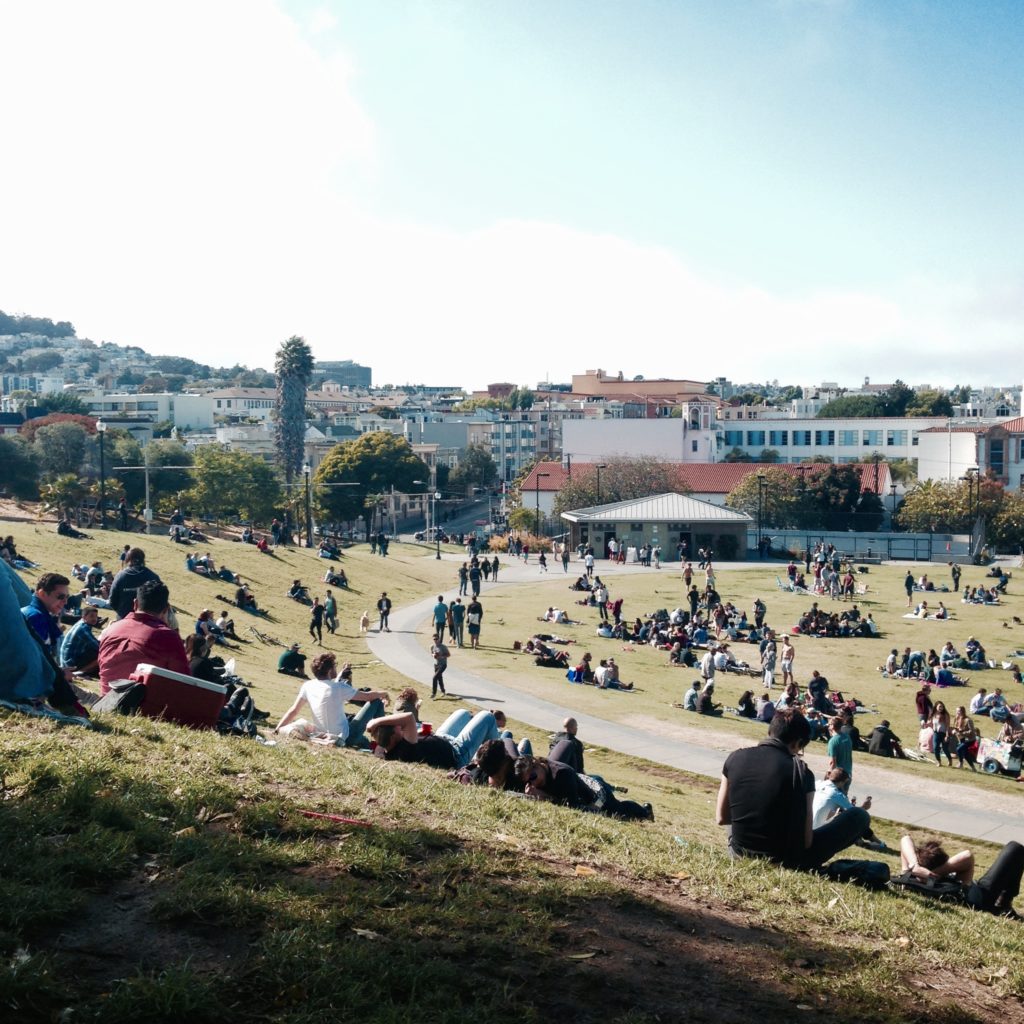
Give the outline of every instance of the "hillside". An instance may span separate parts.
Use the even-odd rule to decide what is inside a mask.
[[[966,1022],[1024,1020],[1024,934],[1021,925],[889,893],[871,893],[754,863],[731,864],[713,820],[714,781],[588,747],[588,766],[657,808],[656,823],[624,824],[450,782],[439,773],[345,752],[298,745],[267,747],[138,719],[105,721],[99,730],[64,729],[6,714],[0,715],[0,948],[0,1004],[17,1021],[320,1021],[346,1019],[464,1022],[467,1015],[605,1022],[788,1020]],[[397,691],[407,680],[370,658],[357,618],[386,588],[400,607],[452,585],[453,565],[416,546],[397,544],[387,560],[353,548],[343,559],[354,589],[340,592],[340,633],[324,643],[357,666],[356,682]],[[199,546],[249,579],[274,616],[258,628],[283,644],[305,639],[306,610],[282,597],[293,577],[312,583],[324,566],[309,551],[290,549],[273,558],[225,540]],[[110,565],[127,536],[111,530],[80,542],[55,537],[52,525],[8,524],[22,551],[54,569],[97,558]],[[184,549],[154,536],[143,541],[151,564],[168,581],[183,624],[228,587],[184,572]],[[243,649],[233,652],[260,705],[279,715],[293,698],[296,683],[274,671],[280,646],[262,642],[239,623]],[[494,670],[553,581],[504,608],[512,620],[490,624],[478,665]],[[457,703],[425,699],[425,717],[439,722]],[[514,724],[543,751],[545,730]],[[303,810],[357,819],[363,825],[305,817]],[[901,830],[877,820],[877,831],[892,846]],[[607,694],[606,713],[628,713],[615,695]],[[972,843],[983,866],[995,851]]]

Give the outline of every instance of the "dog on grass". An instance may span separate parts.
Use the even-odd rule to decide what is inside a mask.
[[[364,611],[359,621],[359,630],[363,633],[368,632],[370,620],[368,611]]]

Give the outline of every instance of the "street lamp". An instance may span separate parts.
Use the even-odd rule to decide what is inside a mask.
[[[980,510],[980,468],[976,466],[967,468],[963,479],[968,485],[968,525],[973,537],[975,514],[977,514],[976,510]],[[977,500],[975,500],[975,487],[977,487]]]
[[[895,526],[896,504],[897,484],[893,482],[890,487],[890,491],[892,499],[891,526],[893,530]]]
[[[440,533],[437,522],[436,501],[441,499],[441,492],[434,491],[433,498],[434,503],[432,516],[434,527],[436,547],[436,559],[441,560],[440,545]]]
[[[310,481],[311,465],[307,462],[303,464],[302,469],[305,481],[305,516],[306,524],[305,528],[306,536],[306,548],[312,548],[312,524],[310,494]]]
[[[597,480],[597,494],[598,504],[601,504],[601,470],[607,468],[607,464],[599,464],[596,466]]]
[[[536,512],[536,536],[540,538],[540,519],[539,496],[539,486],[541,477],[550,477],[550,472],[537,472],[535,476],[535,490]]]
[[[107,425],[102,419],[98,419],[96,423],[96,430],[99,436],[100,452],[100,517],[101,521],[100,525],[101,529],[106,529],[105,513],[105,446],[104,444]]]

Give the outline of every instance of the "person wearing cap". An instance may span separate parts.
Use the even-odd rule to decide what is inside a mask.
[[[299,653],[301,646],[297,643],[293,643],[290,648],[283,652],[279,658],[277,672],[292,675],[305,678],[305,668],[306,656]]]

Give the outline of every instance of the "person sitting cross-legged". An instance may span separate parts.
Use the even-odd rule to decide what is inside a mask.
[[[717,824],[730,826],[729,849],[734,857],[762,857],[791,868],[812,869],[820,866],[836,854],[863,837],[870,826],[870,815],[860,807],[844,811],[816,830],[813,826],[814,775],[799,756],[812,735],[809,723],[798,710],[779,710],[774,714],[769,729],[769,738],[754,747],[741,748],[729,755],[724,765],[717,803]]]
[[[322,742],[333,742],[335,746],[368,747],[364,737],[369,722],[380,717],[390,697],[383,691],[359,691],[352,684],[352,668],[347,662],[336,676],[336,655],[326,652],[314,658],[311,666],[314,678],[304,683],[292,705],[280,720],[274,731],[302,739],[315,739]],[[345,714],[345,703],[353,700],[364,702],[362,707],[350,720]],[[298,714],[304,703],[310,712],[310,719],[299,718]]]
[[[95,606],[85,604],[79,621],[61,637],[59,648],[60,667],[87,675],[94,675],[98,672],[99,640],[92,631],[98,626],[99,612]]]

